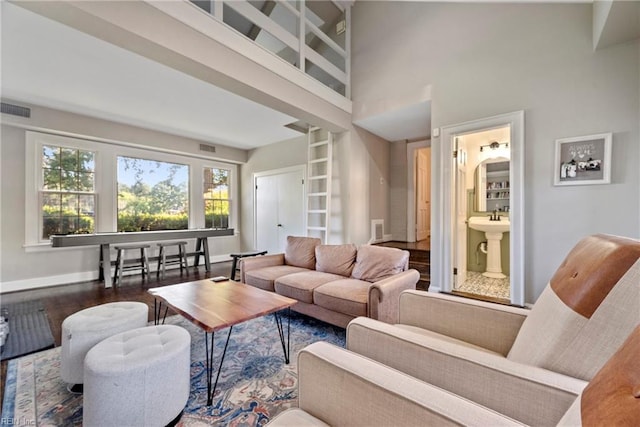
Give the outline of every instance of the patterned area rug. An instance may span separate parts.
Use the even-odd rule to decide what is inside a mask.
[[[273,314],[234,326],[212,407],[206,407],[207,384],[206,380],[204,332],[180,316],[169,316],[164,323],[182,326],[190,332],[192,338],[191,357],[191,390],[188,402],[178,426],[258,426],[266,424],[272,417],[288,408],[296,405],[297,395],[297,353],[307,345],[317,341],[326,341],[343,347],[345,343],[345,330],[291,311],[291,361],[289,365],[285,364],[281,345]],[[9,361],[1,421],[0,425],[82,426],[82,396],[69,393],[59,376],[60,364],[60,347]],[[227,328],[215,334],[214,367],[218,365],[228,332]],[[287,315],[282,317],[286,329]]]

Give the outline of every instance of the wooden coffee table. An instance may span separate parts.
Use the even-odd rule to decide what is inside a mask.
[[[278,314],[279,310],[288,309],[298,301],[234,281],[213,282],[208,279],[149,289],[149,293],[154,296],[154,316],[156,324],[163,322],[169,307],[205,331],[207,382],[208,388],[207,405],[211,406],[232,331],[235,325],[251,319],[273,313],[284,353],[285,363],[289,363],[290,316],[288,315],[286,344],[282,320]],[[212,388],[214,338],[215,332],[228,327],[230,328],[221,358],[215,382]],[[161,319],[162,305],[166,305],[163,318]]]

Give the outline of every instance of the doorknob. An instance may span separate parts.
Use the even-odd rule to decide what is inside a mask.
[[[277,224],[278,227],[282,227],[282,224]]]

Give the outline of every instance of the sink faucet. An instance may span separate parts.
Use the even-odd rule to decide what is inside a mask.
[[[494,209],[492,214],[490,216],[489,214],[490,220],[491,221],[500,221],[501,218],[499,214],[498,216],[498,210],[496,209]]]

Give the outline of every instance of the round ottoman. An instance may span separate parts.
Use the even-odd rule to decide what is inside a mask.
[[[114,302],[88,308],[73,314],[65,319],[62,324],[61,355],[61,377],[64,382],[76,385],[83,383],[83,369],[84,359],[88,351],[96,344],[108,337],[127,330],[143,327],[148,324],[148,306],[140,302]],[[72,391],[79,391],[76,386]]]
[[[159,325],[135,329],[112,336],[95,345],[88,353],[85,359],[84,372],[83,426],[164,426],[177,419],[181,414],[188,400],[190,388],[190,334],[183,328],[173,325]]]

